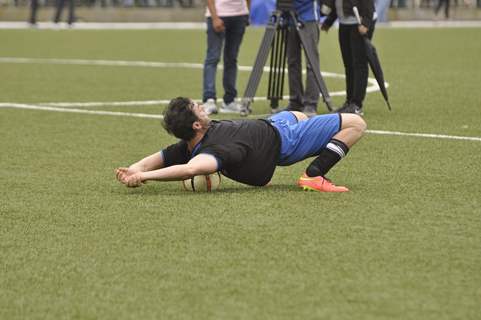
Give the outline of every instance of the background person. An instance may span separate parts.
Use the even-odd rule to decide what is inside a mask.
[[[220,112],[227,113],[239,113],[242,107],[234,101],[237,96],[236,84],[238,67],[237,60],[241,43],[245,32],[245,29],[249,22],[249,0],[207,0],[206,20],[207,26],[207,49],[203,72],[203,101],[205,105],[206,112],[209,114],[218,112],[216,102],[217,98],[216,91],[216,74],[222,51],[224,67],[223,72],[223,82],[224,94]]]
[[[271,179],[277,165],[287,166],[311,157],[316,157],[307,168],[305,172],[298,180],[298,185],[305,189],[323,192],[348,192],[346,187],[336,186],[325,177],[328,171],[347,154],[349,150],[362,136],[366,128],[364,120],[357,115],[336,113],[308,118],[303,113],[286,111],[278,113],[265,120],[254,120],[250,119],[236,120],[211,121],[202,106],[187,98],[180,97],[172,100],[164,113],[164,128],[170,133],[182,140],[141,160],[127,168],[116,168],[116,176],[119,181],[129,187],[137,187],[149,180],[167,181],[172,180],[184,180],[197,175],[205,175],[219,171],[229,178],[242,183],[255,186],[265,186]]]
[[[289,85],[289,102],[286,110],[291,111],[299,111],[303,112],[308,116],[312,116],[316,115],[320,92],[312,69],[310,65],[306,62],[306,72],[305,87],[303,87],[301,42],[295,26],[291,23],[288,28],[287,51],[288,79]],[[308,46],[314,49],[313,51],[315,59],[319,60],[319,37],[320,33],[319,28],[320,14],[318,1],[308,0],[293,0],[294,10],[297,15],[298,20],[304,24],[304,29],[307,36]]]
[[[375,0],[375,10],[377,14],[378,19],[377,20],[378,22],[385,23],[389,22],[389,16],[388,14],[391,1],[389,0]]]
[[[68,2],[68,17],[67,22],[69,26],[72,26],[75,21],[75,0],[56,0],[55,5],[56,3],[56,9],[55,14],[53,20],[54,23],[58,24],[60,21],[63,9],[65,5],[65,2]]]
[[[376,20],[374,5],[374,0],[357,1],[353,0],[323,0],[323,13],[328,15],[322,25],[321,29],[327,32],[335,21],[339,18],[339,42],[345,71],[346,87],[346,100],[342,107],[336,111],[350,113],[363,114],[363,103],[366,93],[368,74],[369,76],[368,62],[366,54],[365,43],[362,37],[366,34],[369,39],[372,39]],[[354,14],[353,8],[356,4],[361,18],[360,26]]]
[[[440,10],[443,5],[444,7],[444,13],[445,19],[449,19],[450,4],[450,0],[439,0],[434,12],[437,19]]]
[[[38,4],[38,0],[31,0],[30,3],[30,12],[29,23],[31,27],[36,27],[37,25],[37,20]]]

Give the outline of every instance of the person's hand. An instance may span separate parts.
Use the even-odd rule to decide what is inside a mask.
[[[220,32],[224,32],[225,30],[225,26],[223,20],[218,17],[214,18],[212,18],[212,22],[214,31],[218,33]]]
[[[128,187],[134,188],[136,187],[140,187],[143,183],[142,174],[140,171],[129,176],[124,179],[124,184]]]
[[[327,25],[326,24],[322,24],[321,26],[321,30],[326,32],[326,34],[329,30],[331,28]]]
[[[361,24],[359,25],[358,26],[358,30],[361,35],[363,35],[367,34],[367,33],[369,29],[365,26]]]
[[[140,171],[129,168],[124,167],[120,167],[115,170],[117,180],[122,183],[127,185],[127,183],[126,182],[129,177],[135,174],[140,172]]]

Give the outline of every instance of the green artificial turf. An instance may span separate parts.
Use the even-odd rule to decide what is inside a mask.
[[[182,191],[181,182],[151,183],[137,189],[127,189],[114,180],[113,168],[129,164],[176,140],[163,132],[158,119],[148,119],[0,108],[0,319],[479,319],[481,312],[481,141],[475,141],[374,134],[378,130],[476,137],[481,138],[481,83],[480,29],[377,29],[374,40],[382,61],[393,111],[388,112],[378,91],[367,95],[364,116],[371,130],[328,175],[338,184],[351,187],[349,194],[304,193],[294,185],[308,161],[277,170],[270,187],[252,188],[224,179],[219,191],[207,195]],[[160,100],[182,95],[201,98],[201,69],[0,63],[0,103],[30,103]],[[202,63],[205,49],[204,31],[96,31],[0,30],[0,57],[146,61]],[[335,30],[321,36],[321,70],[343,74]],[[248,66],[253,63],[263,30],[250,28],[241,50],[239,64]],[[164,106],[123,107],[110,105],[86,109],[160,114]],[[269,113],[267,101],[254,102],[254,116]],[[326,78],[327,85],[333,91],[345,89],[343,80]],[[239,91],[241,96],[250,73],[239,72]],[[257,95],[265,96],[266,74]],[[219,71],[218,88],[221,96],[221,75]],[[344,98],[333,97],[338,106]]]

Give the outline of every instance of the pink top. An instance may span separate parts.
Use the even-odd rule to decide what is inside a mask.
[[[215,5],[218,17],[222,17],[235,16],[248,15],[249,11],[245,0],[215,0]],[[210,12],[208,8],[206,8],[205,17],[210,17],[211,16]]]

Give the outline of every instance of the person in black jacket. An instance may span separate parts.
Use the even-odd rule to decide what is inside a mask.
[[[341,112],[354,113],[363,115],[363,102],[366,93],[368,74],[368,62],[365,47],[365,43],[362,37],[366,35],[371,39],[375,28],[375,12],[373,0],[322,0],[321,12],[327,16],[321,27],[322,30],[327,32],[337,18],[339,21],[339,40],[343,63],[345,68],[346,84],[346,100],[342,107],[336,111]],[[354,5],[357,7],[361,18],[361,24],[359,24],[353,10]]]
[[[75,0],[56,0],[55,5],[56,3],[56,8],[54,17],[53,19],[54,23],[58,24],[60,21],[61,15],[66,2],[68,2],[68,18],[67,22],[70,27],[72,26],[75,21]]]

